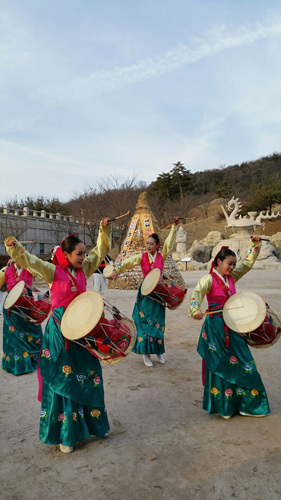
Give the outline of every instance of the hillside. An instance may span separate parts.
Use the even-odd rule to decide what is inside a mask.
[[[199,205],[188,212],[186,222],[183,226],[187,233],[187,247],[191,246],[194,240],[200,241],[202,239],[211,231],[220,231],[227,239],[232,233],[231,229],[226,229],[226,219],[224,218],[221,206],[225,206],[225,203],[223,199],[216,199],[211,202]],[[256,229],[256,234],[265,235],[270,236],[278,232],[281,232],[281,215],[277,220],[275,219],[265,221],[265,226]],[[170,226],[170,225],[161,230],[161,238],[165,238],[167,236]],[[281,214],[281,205],[275,207],[275,212],[279,211]],[[197,218],[193,222],[191,218]]]
[[[220,191],[223,197],[232,195],[233,193],[241,198],[245,198],[251,194],[251,187],[255,185],[266,184],[272,184],[281,180],[281,153],[274,153],[273,155],[261,158],[254,161],[244,162],[240,165],[222,166],[216,169],[208,170],[201,172],[197,172],[192,175],[193,187],[193,195],[209,194],[218,195]]]
[[[204,219],[210,216],[210,210],[214,200],[221,199],[223,205],[233,197],[238,198],[243,205],[242,215],[246,215],[248,211],[272,210],[273,206],[281,203],[281,154],[275,153],[270,156],[264,157],[254,161],[244,162],[240,165],[221,166],[215,169],[192,173],[180,162],[169,172],[158,175],[157,179],[146,188],[149,203],[161,227],[166,226],[175,214],[190,218],[194,215],[192,211],[193,207],[198,207],[196,218]],[[220,207],[218,206],[216,223],[224,216]]]
[[[215,216],[211,216],[205,219],[198,219],[194,222],[188,223],[183,226],[187,233],[187,247],[191,246],[194,240],[200,241],[211,231],[220,231],[227,239],[232,233],[231,229],[226,230],[226,223],[225,219],[221,221],[217,221]],[[256,229],[256,234],[265,235],[270,236],[277,233],[277,232],[281,232],[281,218],[278,220],[270,221],[266,221],[264,231],[262,227]]]
[[[186,223],[182,224],[187,233],[187,248],[189,248],[195,240],[199,241],[206,237],[210,231],[220,231],[227,239],[232,233],[231,229],[226,230],[226,220],[223,215],[221,205],[225,205],[224,199],[216,199],[211,202],[199,205],[188,212],[187,216]],[[264,231],[262,227],[257,228],[256,234],[271,236],[281,231],[281,216],[278,220],[274,219],[272,221],[268,220],[265,222]],[[164,241],[169,232],[171,225],[168,225],[160,230],[160,238],[162,242]],[[117,246],[111,250],[110,255],[114,261],[119,253]],[[273,210],[281,212],[281,204]],[[197,220],[191,220],[195,218]]]

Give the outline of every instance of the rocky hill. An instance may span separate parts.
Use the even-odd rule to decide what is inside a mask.
[[[198,206],[189,211],[187,215],[186,222],[183,226],[187,233],[187,247],[191,246],[194,240],[198,240],[199,241],[207,236],[210,231],[220,231],[227,239],[232,233],[231,229],[226,229],[226,221],[220,205],[225,206],[225,199],[215,199],[210,203],[206,203]],[[281,215],[278,219],[266,220],[264,227],[260,227],[256,229],[256,234],[271,236],[281,231]],[[165,238],[168,233],[170,225],[161,230],[161,237]],[[275,212],[281,212],[281,205],[273,208]]]
[[[203,239],[212,231],[218,231],[224,235],[225,239],[229,238],[232,233],[231,229],[226,229],[226,221],[220,205],[225,206],[225,200],[221,198],[218,198],[209,203],[205,203],[196,207],[189,211],[186,217],[185,223],[181,224],[187,233],[187,248],[191,247],[195,240],[199,241]],[[281,215],[278,219],[266,220],[264,227],[260,227],[256,229],[256,234],[271,236],[281,231]],[[160,239],[163,242],[168,234],[171,226],[169,225],[160,229]],[[119,253],[118,248],[113,248],[110,253],[110,254],[114,261]],[[281,205],[273,208],[275,212],[279,211],[281,214]]]

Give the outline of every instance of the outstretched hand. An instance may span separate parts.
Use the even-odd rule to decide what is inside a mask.
[[[106,217],[102,219],[102,225],[105,226],[109,225],[109,220],[111,220],[107,217]]]
[[[202,320],[204,316],[202,312],[200,311],[198,311],[193,317],[193,319],[198,320]]]
[[[10,247],[14,247],[16,244],[16,239],[13,238],[9,238],[6,243],[7,246]]]
[[[261,238],[261,236],[257,235],[252,235],[251,238],[252,241],[258,243],[260,242]]]

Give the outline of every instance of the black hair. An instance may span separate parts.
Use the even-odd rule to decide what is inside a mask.
[[[160,242],[159,238],[157,234],[158,233],[153,233],[149,235],[148,238],[152,237],[155,241],[157,245],[158,244],[160,243]]]
[[[61,245],[62,249],[62,251],[66,251],[69,255],[72,252],[79,243],[83,243],[81,239],[80,239],[74,235],[71,235],[66,238],[63,241]]]
[[[223,247],[218,253],[215,257],[213,262],[215,268],[218,264],[218,260],[219,258],[222,262],[226,257],[231,256],[236,257],[236,256],[235,252],[230,249],[226,247]]]

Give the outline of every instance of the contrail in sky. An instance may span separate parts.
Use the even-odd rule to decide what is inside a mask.
[[[101,70],[84,77],[79,77],[67,83],[64,82],[47,88],[41,89],[41,93],[48,94],[52,93],[52,98],[62,102],[71,100],[73,102],[83,100],[91,96],[103,94],[119,88],[127,86],[168,73],[225,50],[232,48],[248,45],[264,38],[271,38],[280,36],[281,32],[281,20],[276,23],[263,25],[258,24],[253,27],[246,26],[239,30],[231,33],[226,26],[214,29],[206,34],[205,38],[198,38],[193,41],[193,46],[189,46],[182,44],[176,48],[167,51],[163,57],[155,59],[142,59],[134,64],[123,67],[117,67],[110,70]]]

